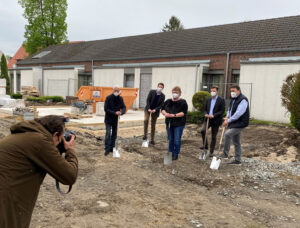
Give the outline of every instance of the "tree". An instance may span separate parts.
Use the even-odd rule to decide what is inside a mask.
[[[1,73],[0,78],[4,79],[2,78],[6,79],[6,94],[10,94],[10,82],[8,74],[8,70],[6,58],[4,54],[2,54],[1,61]]]
[[[45,47],[56,44],[59,44],[66,40],[67,40],[67,26],[66,21],[67,0],[18,0],[18,2],[24,9],[24,13],[23,15],[28,22],[25,26],[25,35],[24,33],[25,40],[24,45],[26,50],[30,55]]]
[[[162,32],[178,31],[183,30],[184,30],[184,27],[181,22],[180,19],[175,16],[173,16],[169,19],[169,23],[165,23],[164,27],[162,28]]]
[[[195,93],[192,98],[192,103],[195,109],[201,112],[205,111],[204,110],[204,107],[206,99],[210,97],[211,96],[209,92],[205,91],[199,91]]]
[[[291,124],[295,127],[300,131],[300,71],[299,73],[293,74],[288,76],[285,81],[281,89],[281,94],[282,104],[291,114]]]

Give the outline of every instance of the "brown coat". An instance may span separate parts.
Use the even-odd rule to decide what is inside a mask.
[[[32,213],[36,202],[40,187],[46,174],[49,174],[60,182],[64,184],[70,185],[75,183],[77,177],[78,167],[78,162],[73,150],[68,150],[64,159],[53,143],[51,134],[41,125],[35,121],[23,121],[11,127],[11,134],[0,141],[0,228],[25,228],[29,227]]]

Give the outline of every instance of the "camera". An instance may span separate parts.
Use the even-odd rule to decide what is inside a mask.
[[[64,137],[66,141],[70,141],[73,134],[75,137],[76,140],[76,136],[74,131],[67,131],[64,133]],[[58,151],[59,149],[60,154],[62,154],[66,152],[64,145],[64,141],[63,140],[57,145]]]

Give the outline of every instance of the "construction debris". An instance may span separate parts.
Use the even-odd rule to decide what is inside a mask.
[[[22,86],[21,91],[22,96],[23,94],[23,98],[32,97],[38,97],[40,96],[40,92],[39,91],[36,87],[32,86]]]
[[[80,119],[87,118],[91,118],[94,116],[86,116],[78,114],[68,113],[64,113],[65,118],[66,117],[69,117],[71,119]]]

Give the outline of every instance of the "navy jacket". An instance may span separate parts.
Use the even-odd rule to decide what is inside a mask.
[[[239,95],[239,96],[233,99],[231,99],[230,106],[228,107],[231,107],[232,105],[231,112],[231,116],[233,116],[242,100],[246,100],[248,103],[248,105],[245,113],[238,119],[234,121],[229,123],[228,127],[231,128],[244,128],[248,126],[249,124],[250,113],[249,110],[249,103],[247,97],[242,94]],[[235,102],[233,103],[233,107],[232,104],[233,100],[235,100]]]
[[[156,92],[156,90],[150,90],[150,91],[147,97],[147,103],[145,107],[145,112],[147,112],[155,98]],[[165,97],[165,96],[162,92],[161,94],[158,101],[155,109],[156,111],[155,113],[157,117],[158,117],[160,113],[160,108],[161,110],[163,103],[164,105]]]
[[[113,125],[116,125],[118,122],[118,117],[116,114],[117,111],[121,111],[122,115],[125,113],[126,109],[123,99],[121,96],[115,96],[112,94],[108,96],[107,95],[104,106],[105,116],[105,123]]]
[[[214,118],[209,120],[210,127],[211,126],[219,126],[222,124],[223,116],[223,115],[225,111],[225,100],[219,96],[218,97],[215,104],[213,111]],[[211,97],[207,99],[206,100],[204,108],[204,114],[209,114],[210,110],[210,108],[212,97]]]

